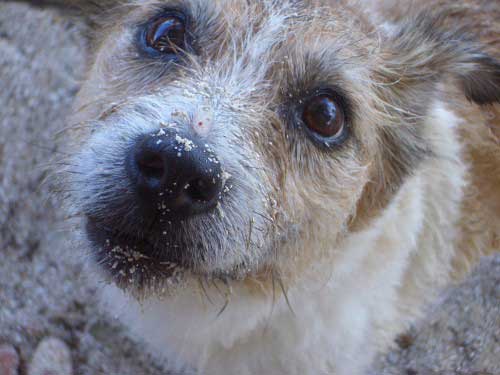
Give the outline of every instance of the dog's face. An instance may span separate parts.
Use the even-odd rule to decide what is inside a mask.
[[[437,154],[425,136],[423,121],[440,81],[457,77],[455,69],[460,65],[460,81],[470,99],[483,103],[498,100],[498,64],[469,47],[452,50],[444,44],[451,34],[434,32],[440,19],[416,19],[410,28],[396,26],[390,34],[378,29],[360,12],[339,2],[234,1],[156,1],[142,0],[109,8],[96,32],[96,46],[89,75],[79,96],[69,172],[71,206],[84,217],[87,232],[96,260],[120,287],[143,291],[177,282],[188,276],[238,281],[254,277],[264,281],[275,275],[295,280],[311,262],[328,258],[334,268],[336,250],[340,242],[365,226],[381,212],[404,182],[426,158]]]

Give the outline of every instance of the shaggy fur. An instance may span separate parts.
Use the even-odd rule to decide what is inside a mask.
[[[187,367],[208,374],[362,374],[375,354],[416,318],[424,305],[450,280],[463,274],[481,255],[498,249],[500,232],[500,157],[499,134],[500,66],[497,60],[500,34],[498,23],[486,21],[500,13],[500,6],[485,1],[440,2],[429,11],[424,0],[417,5],[387,2],[339,1],[139,0],[103,3],[96,8],[80,0],[95,31],[89,71],[77,100],[68,143],[72,155],[63,171],[70,210],[82,218],[81,229],[89,219],[104,227],[119,224],[120,230],[148,243],[123,246],[112,243],[104,249],[83,242],[92,251],[94,268],[109,282],[103,289],[103,302],[130,327],[132,336],[145,342],[154,354],[176,370]],[[174,224],[163,218],[162,207],[154,218],[139,219],[123,164],[127,150],[138,134],[175,134],[200,122],[206,125],[200,135],[225,173],[225,189],[216,211]],[[143,55],[137,44],[137,29],[163,9],[182,9],[193,20],[191,49],[175,64]],[[302,101],[325,87],[344,97],[350,135],[342,145],[329,147],[310,140],[297,116]],[[184,248],[174,263],[163,260],[165,250]],[[144,258],[141,246],[154,247],[155,258]]]

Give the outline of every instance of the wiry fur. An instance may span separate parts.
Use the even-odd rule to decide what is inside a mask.
[[[73,155],[63,173],[68,186],[67,202],[75,214],[96,219],[102,226],[119,221],[123,231],[148,240],[161,260],[162,252],[182,244],[181,263],[162,267],[128,247],[95,253],[112,282],[103,289],[104,301],[160,359],[169,359],[171,368],[189,367],[210,374],[306,373],[361,374],[375,353],[417,317],[422,308],[453,275],[460,275],[481,255],[499,248],[500,164],[499,130],[500,66],[495,55],[500,31],[490,24],[477,29],[479,39],[468,33],[465,14],[470,13],[475,25],[482,16],[470,1],[450,7],[444,0],[432,11],[408,5],[380,11],[388,2],[339,1],[138,0],[114,2],[102,11],[87,11],[95,31],[89,73],[77,100],[69,146]],[[122,158],[137,135],[186,130],[199,121],[206,124],[202,137],[227,175],[226,188],[217,211],[172,225],[158,217],[138,221]],[[176,64],[142,55],[136,44],[137,28],[162,9],[173,6],[186,11],[193,20],[193,43]],[[297,115],[301,102],[318,90],[326,87],[340,92],[345,99],[350,137],[340,146],[331,148],[310,141]],[[148,229],[160,225],[169,242]],[[499,4],[488,11],[500,12]]]

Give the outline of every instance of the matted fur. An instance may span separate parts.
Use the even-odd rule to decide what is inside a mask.
[[[143,0],[96,3],[78,0],[93,27],[92,48],[88,74],[76,102],[68,142],[71,156],[62,172],[67,187],[67,200],[70,211],[103,224],[120,222],[120,230],[148,240],[159,254],[174,244],[186,247],[183,261],[168,268],[142,257],[137,249],[119,248],[108,254],[87,244],[103,267],[92,266],[108,282],[103,289],[103,303],[130,328],[132,336],[145,342],[153,353],[172,369],[191,368],[207,374],[362,374],[374,356],[419,315],[423,308],[452,277],[459,277],[482,255],[500,248],[500,116],[497,102],[500,98],[499,24],[487,21],[500,13],[500,5],[484,1],[440,2],[428,10],[428,2],[340,1]],[[156,220],[134,220],[135,209],[123,163],[126,151],[135,137],[165,128],[174,133],[201,121],[206,127],[202,136],[226,173],[224,196],[215,212],[173,226],[160,222],[168,241],[147,230]],[[177,65],[141,54],[136,42],[138,27],[167,7],[183,8],[193,20],[193,45]],[[310,95],[324,87],[337,90],[347,99],[350,136],[341,146],[328,149],[311,141],[297,119],[297,107]]]

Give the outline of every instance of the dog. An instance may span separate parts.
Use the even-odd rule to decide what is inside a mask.
[[[364,374],[375,355],[418,318],[442,287],[464,275],[481,255],[500,249],[500,90],[500,3],[481,0],[398,2],[389,1],[279,0],[160,0],[108,1],[98,4],[76,0],[91,28],[88,71],[77,98],[64,143],[69,155],[61,172],[67,210],[78,218],[77,228],[82,234],[84,252],[90,252],[92,267],[104,283],[101,297],[106,309],[130,328],[130,335],[173,371],[194,371],[207,374]]]

